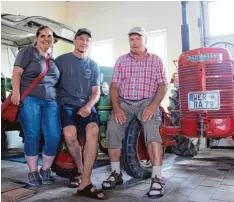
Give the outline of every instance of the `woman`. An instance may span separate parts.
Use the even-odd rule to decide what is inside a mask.
[[[50,169],[57,151],[60,139],[61,133],[58,117],[58,104],[56,98],[56,91],[55,86],[60,75],[58,68],[55,63],[53,58],[51,58],[51,52],[53,44],[53,32],[49,27],[43,26],[38,29],[36,33],[36,45],[26,47],[20,50],[15,60],[12,81],[13,94],[11,102],[17,105],[21,104],[19,115],[21,125],[25,136],[24,151],[29,169],[28,179],[31,186],[40,186],[43,184],[52,184],[55,182],[52,178]],[[46,58],[50,56],[48,71],[42,80],[37,84],[26,98],[20,104],[20,96],[28,87],[46,68]],[[37,164],[38,158],[40,137],[41,131],[44,136],[45,143],[43,147],[42,156],[43,162],[39,173]]]

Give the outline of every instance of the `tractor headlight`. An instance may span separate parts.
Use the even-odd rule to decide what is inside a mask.
[[[105,96],[109,95],[109,84],[107,82],[103,82],[101,89],[101,94]]]

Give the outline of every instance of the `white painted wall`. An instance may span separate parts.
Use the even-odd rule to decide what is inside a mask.
[[[19,14],[28,16],[33,15],[37,15],[44,16],[69,25],[75,29],[86,27],[92,30],[93,36],[93,41],[98,41],[110,39],[113,39],[114,49],[114,59],[116,60],[120,55],[129,51],[129,48],[127,34],[130,28],[134,26],[144,26],[147,32],[166,29],[167,31],[168,68],[168,76],[170,78],[175,69],[172,61],[178,58],[181,52],[181,35],[180,26],[182,21],[181,12],[181,5],[180,1],[176,2],[87,2],[83,1],[75,2],[70,1],[66,2],[47,1],[41,2],[34,1],[32,2],[2,2],[1,13],[6,13]],[[188,5],[188,16],[191,29],[191,48],[195,48],[200,47],[199,31],[197,25],[197,19],[199,15],[198,6],[198,2],[190,2]],[[56,45],[56,49],[55,56],[72,50],[73,46],[68,46],[61,42]],[[168,105],[168,100],[166,97],[163,102],[164,107]]]
[[[181,6],[180,2],[125,2],[75,2],[67,2],[67,21],[69,25],[77,29],[83,27],[91,29],[93,36],[93,41],[99,41],[109,39],[114,39],[114,58],[117,59],[120,55],[129,51],[127,33],[131,27],[139,25],[144,26],[147,32],[165,29],[167,30],[167,44],[168,54],[169,76],[174,72],[173,60],[178,58],[178,57],[181,52],[181,36],[180,32],[181,18]],[[189,22],[191,26],[191,48],[195,48],[200,47],[199,31],[197,25],[197,19],[199,14],[197,4],[197,2],[191,2],[188,4]]]
[[[87,2],[83,1],[75,2],[70,1],[68,2],[45,1],[41,2],[37,1],[7,2],[2,2],[1,13],[5,13],[20,14],[28,16],[33,15],[37,15],[44,16],[69,25],[76,29],[83,27],[87,27],[91,29],[93,33],[93,41],[99,41],[109,39],[114,39],[114,59],[116,59],[122,54],[129,51],[127,36],[127,33],[131,27],[139,25],[144,26],[147,32],[165,29],[167,30],[167,41],[169,76],[170,77],[174,70],[173,60],[177,59],[181,52],[181,36],[180,32],[181,18],[181,6],[180,1],[176,2]],[[191,48],[196,48],[200,46],[199,31],[197,25],[197,19],[199,15],[198,6],[198,2],[190,2],[188,5],[188,15],[191,28]],[[61,45],[57,45],[57,53],[61,53],[71,50],[71,45],[68,49],[62,42]]]
[[[91,29],[93,36],[93,41],[100,41],[109,39],[113,39],[114,51],[114,59],[116,60],[120,55],[129,51],[129,48],[127,34],[130,28],[134,26],[143,26],[147,32],[166,29],[167,31],[168,68],[168,75],[170,79],[175,69],[173,62],[173,60],[177,60],[182,51],[181,38],[181,26],[182,22],[181,5],[180,1],[176,2],[108,2],[71,2],[67,2],[67,21],[69,25],[76,29],[83,27]],[[200,47],[200,41],[199,30],[197,26],[197,20],[199,16],[199,6],[197,2],[190,2],[188,5],[188,15],[191,32],[191,48],[196,48]],[[171,92],[169,91],[162,103],[164,107],[168,106],[168,96]]]
[[[1,2],[1,14],[6,13],[15,14],[15,15],[19,14],[27,16],[42,16],[50,18],[54,20],[59,21],[63,23],[66,23],[66,2],[46,1],[5,1]]]

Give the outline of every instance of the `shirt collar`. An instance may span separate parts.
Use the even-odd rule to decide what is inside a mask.
[[[144,57],[147,56],[153,56],[151,55],[153,54],[148,52],[147,48],[145,48],[145,50],[144,54],[145,52]],[[130,50],[129,55],[129,56],[134,57],[135,59],[135,57]]]
[[[41,55],[38,49],[34,46],[32,47],[34,47],[34,51],[35,51],[38,57],[43,58],[41,57],[47,58],[47,57],[52,58],[53,58],[53,57],[52,53],[47,53],[46,57],[44,56]]]

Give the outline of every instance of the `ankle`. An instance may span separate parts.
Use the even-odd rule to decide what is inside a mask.
[[[81,187],[85,187],[89,185],[91,182],[90,180],[86,180],[82,179],[80,185]]]
[[[120,162],[119,161],[117,162],[111,162],[111,167],[113,173],[114,171],[119,174],[120,174]]]
[[[41,167],[42,172],[43,171],[47,171],[45,170],[49,169],[51,168],[47,168],[45,169]]]
[[[152,166],[152,176],[151,177],[153,178],[158,177],[156,178],[162,179],[161,166]]]
[[[34,170],[29,170],[29,174],[30,173],[38,172],[38,170],[36,169]]]

